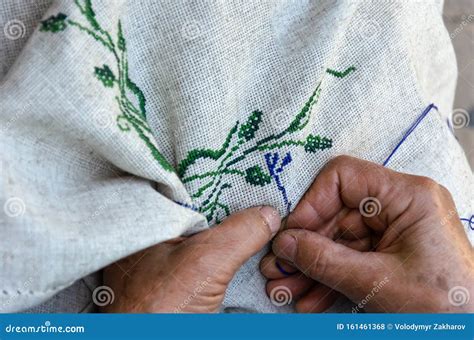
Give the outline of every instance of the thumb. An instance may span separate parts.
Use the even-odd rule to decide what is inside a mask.
[[[363,253],[349,248],[315,232],[304,230],[298,230],[294,229],[285,231],[278,235],[273,243],[273,252],[279,257],[292,262],[296,267],[306,275],[343,294],[350,298],[357,299],[362,294],[366,294],[368,289],[372,288],[373,284],[386,271],[382,268],[383,262],[377,258],[378,254],[369,252]]]
[[[280,217],[278,212],[270,206],[263,206],[246,209],[231,215],[220,224],[204,232],[191,237],[193,243],[210,245],[209,246],[212,257],[220,260],[221,264],[228,271],[234,273],[252,256],[259,252],[271,239],[278,231],[280,227]]]

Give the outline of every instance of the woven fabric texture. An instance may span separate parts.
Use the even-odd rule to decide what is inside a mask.
[[[0,61],[4,66],[0,86],[0,139],[2,177],[0,199],[5,208],[1,216],[0,261],[2,311],[20,311],[48,301],[39,311],[85,311],[90,304],[90,293],[79,280],[132,253],[176,236],[198,232],[223,220],[228,214],[251,206],[267,204],[277,207],[283,217],[293,209],[324,164],[337,155],[348,154],[382,164],[413,122],[431,102],[437,106],[392,157],[389,168],[433,178],[451,190],[460,216],[472,216],[474,178],[462,150],[445,122],[450,118],[457,73],[453,49],[441,18],[440,1],[318,1],[266,0],[257,2],[240,0],[190,1],[65,1],[43,2],[44,7],[28,6],[28,1],[6,0],[0,6],[2,21],[21,20],[28,34],[21,38],[1,37]],[[266,295],[258,264],[266,249],[243,266],[230,285],[221,311],[226,312],[290,312],[293,306],[275,307]],[[342,300],[331,311],[350,311],[350,305]],[[471,241],[473,232],[465,225]]]

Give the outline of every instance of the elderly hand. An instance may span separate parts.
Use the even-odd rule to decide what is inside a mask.
[[[104,283],[113,289],[115,296],[115,301],[105,308],[105,312],[189,312],[198,313],[218,311],[229,283],[236,272],[248,259],[259,251],[276,233],[280,226],[280,218],[278,212],[269,207],[247,209],[231,216],[218,226],[193,236],[159,244],[133,255],[106,268],[104,272]]]
[[[278,234],[273,243],[273,252],[261,261],[261,271],[269,280],[267,287],[268,293],[280,285],[288,287],[297,301],[296,309],[301,312],[320,312],[329,307],[339,292],[359,305],[355,309],[376,312],[474,312],[474,257],[473,249],[467,238],[450,194],[446,189],[428,178],[398,173],[373,163],[345,156],[341,156],[328,163],[287,220],[287,230]],[[297,269],[297,274],[287,274]]]

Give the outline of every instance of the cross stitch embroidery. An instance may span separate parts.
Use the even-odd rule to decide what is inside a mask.
[[[292,161],[291,152],[279,153],[283,149],[301,147],[305,152],[315,153],[332,147],[332,139],[318,135],[309,134],[303,139],[292,138],[292,134],[305,128],[309,122],[313,106],[317,103],[321,90],[320,82],[304,106],[282,132],[256,138],[264,117],[263,111],[254,110],[244,123],[237,122],[229,132],[220,148],[216,149],[192,149],[178,165],[177,173],[184,184],[198,182],[197,188],[191,195],[194,203],[177,203],[206,215],[207,221],[219,223],[221,218],[230,215],[230,208],[221,198],[222,193],[232,186],[226,180],[227,176],[239,176],[248,183],[256,187],[265,187],[274,183],[282,198],[285,208],[289,213],[291,206],[281,175]],[[111,52],[116,62],[115,71],[107,64],[95,66],[93,74],[105,87],[117,90],[116,99],[121,113],[116,117],[119,130],[126,132],[133,130],[148,148],[156,161],[167,171],[174,173],[174,169],[159,151],[146,119],[146,99],[142,91],[129,77],[126,42],[119,19],[116,40],[112,39],[112,35],[101,26],[97,20],[90,0],[73,0],[89,25],[85,25],[69,18],[66,14],[58,13],[41,22],[41,31],[55,33],[61,32],[70,27],[74,27],[89,35]],[[214,161],[218,162],[214,170],[202,173],[189,174],[190,168],[200,160]],[[262,165],[255,164],[243,170],[238,164],[252,154],[261,155]],[[352,66],[343,71],[327,69],[326,73],[341,79],[354,72],[356,67]]]
[[[128,71],[128,64],[126,42],[122,31],[121,22],[118,20],[118,30],[116,40],[112,39],[112,35],[107,31],[103,29],[97,20],[90,0],[79,1],[75,0],[75,4],[88,23],[89,27],[71,19],[65,14],[61,13],[52,16],[41,22],[40,31],[56,33],[64,31],[68,27],[74,27],[86,33],[100,43],[108,50],[112,53],[116,62],[116,73],[107,65],[97,66],[94,70],[95,77],[107,88],[115,88],[118,93],[115,97],[121,113],[116,118],[118,128],[124,132],[135,131],[140,139],[143,141],[156,161],[167,171],[174,172],[174,169],[157,148],[153,135],[146,119],[146,110],[145,108],[146,100],[144,95],[140,88],[130,79]]]
[[[309,124],[312,108],[317,102],[322,89],[320,82],[304,106],[283,131],[256,140],[260,126],[265,118],[264,114],[260,110],[253,111],[244,123],[236,122],[229,132],[220,148],[216,149],[192,149],[178,165],[178,174],[184,183],[198,182],[197,188],[191,195],[195,203],[199,202],[197,210],[206,215],[207,221],[219,223],[222,217],[230,216],[230,208],[221,198],[222,193],[227,189],[231,188],[231,184],[226,181],[227,176],[239,176],[248,183],[256,187],[264,187],[274,182],[277,189],[280,193],[286,210],[290,211],[291,206],[286,189],[280,177],[283,171],[292,161],[291,152],[280,154],[279,150],[294,147],[301,147],[305,152],[312,153],[332,148],[332,139],[318,135],[308,134],[304,139],[296,139],[291,137],[295,132],[300,131]],[[200,160],[209,160],[218,161],[215,170],[202,173],[188,174],[190,168]],[[242,171],[238,164],[252,154],[263,154],[266,169],[259,165],[253,165]],[[356,69],[352,66],[342,72],[326,69],[327,73],[338,78],[344,78]]]

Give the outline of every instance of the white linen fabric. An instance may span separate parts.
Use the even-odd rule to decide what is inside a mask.
[[[441,18],[440,1],[317,1],[267,0],[255,2],[239,0],[193,1],[47,1],[5,0],[0,6],[0,22],[4,29],[0,41],[0,61],[3,66],[0,81],[1,216],[0,261],[1,288],[0,307],[2,312],[17,311],[92,311],[91,294],[100,283],[100,269],[132,253],[177,236],[197,232],[223,220],[228,214],[251,206],[267,204],[277,207],[283,217],[294,207],[325,163],[336,155],[348,154],[382,164],[408,129],[430,103],[437,105],[390,159],[389,168],[433,178],[450,189],[461,217],[473,215],[474,178],[463,152],[445,122],[450,119],[457,73],[453,49]],[[265,249],[243,266],[229,286],[222,308],[222,312],[291,312],[293,305],[277,306],[266,296],[263,279],[257,265]],[[350,311],[350,304],[340,300],[330,311]],[[473,232],[465,222],[466,231],[473,242]]]

